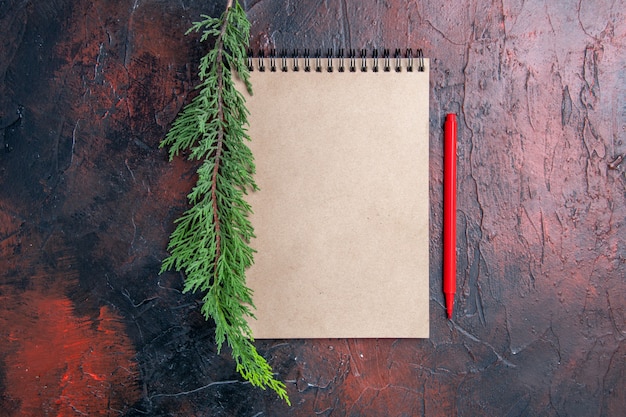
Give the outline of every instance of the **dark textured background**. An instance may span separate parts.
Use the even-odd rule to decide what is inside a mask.
[[[195,37],[182,34],[201,13],[218,15],[226,2],[151,0],[57,0],[45,1],[9,0],[0,2],[0,416],[452,416],[621,416],[626,414],[626,162],[620,163],[626,152],[626,1],[575,2],[530,0],[438,2],[434,1],[259,0],[243,2],[251,22],[253,48],[422,48],[431,61],[430,152],[431,198],[431,338],[426,340],[306,340],[264,342],[257,345],[287,385],[294,406],[287,408],[271,394],[240,382],[228,353],[216,354],[212,326],[201,318],[196,296],[182,294],[179,274],[157,275],[174,219],[185,209],[185,196],[193,182],[195,165],[179,160],[169,163],[157,145],[194,86],[197,61],[205,50]],[[442,198],[442,124],[446,112],[459,113],[458,292],[454,320],[446,321],[441,286]]]

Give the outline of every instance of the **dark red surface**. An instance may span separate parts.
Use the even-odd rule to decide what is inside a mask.
[[[181,213],[194,177],[194,165],[180,160],[169,163],[158,144],[195,83],[196,62],[204,50],[195,37],[182,34],[201,13],[217,15],[225,2],[69,1],[34,2],[11,0],[0,3],[0,362],[0,416],[415,416],[595,416],[626,415],[626,162],[626,8],[625,2],[464,2],[265,0],[243,2],[252,23],[253,48],[302,48],[421,47],[431,60],[430,134],[431,154],[431,339],[422,340],[305,340],[261,342],[258,346],[288,386],[293,406],[289,409],[272,395],[240,382],[228,353],[216,354],[212,326],[200,317],[197,297],[181,294],[181,276],[172,273],[157,275],[174,219]],[[458,287],[453,321],[446,320],[442,289],[443,121],[447,112],[458,114]]]

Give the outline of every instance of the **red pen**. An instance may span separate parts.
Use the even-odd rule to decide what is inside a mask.
[[[447,317],[451,320],[453,312],[456,289],[456,159],[457,137],[457,123],[455,114],[447,114],[444,127],[444,220],[443,241],[444,251],[443,256],[444,260],[443,269],[443,289],[446,305]]]

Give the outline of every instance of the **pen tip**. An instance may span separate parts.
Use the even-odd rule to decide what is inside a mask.
[[[446,308],[448,320],[452,318],[454,303],[454,295],[452,294],[446,294]]]

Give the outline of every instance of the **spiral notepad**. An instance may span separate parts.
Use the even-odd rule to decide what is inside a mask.
[[[253,288],[256,320],[249,320],[254,338],[428,338],[429,326],[429,227],[428,144],[429,62],[420,52],[402,51],[360,52],[312,54],[305,50],[301,53],[257,54],[248,58],[253,95],[244,94],[250,112],[248,133],[257,168],[255,178],[260,190],[249,194],[247,199],[254,213],[251,218],[257,237],[250,242],[256,251],[254,264],[247,272],[248,287]]]

